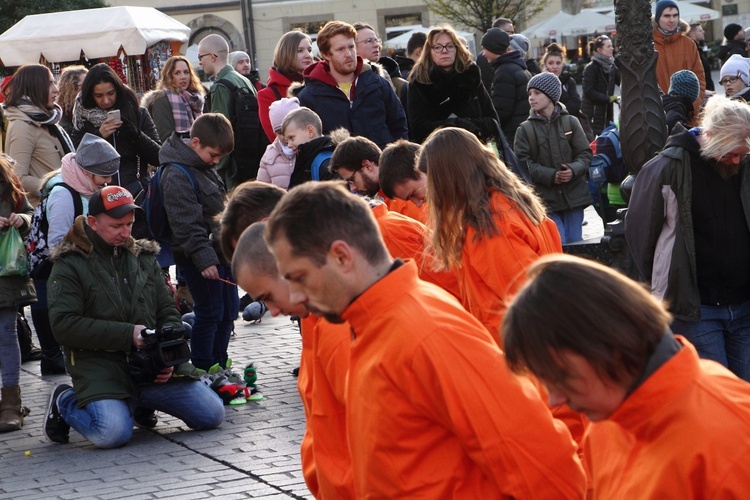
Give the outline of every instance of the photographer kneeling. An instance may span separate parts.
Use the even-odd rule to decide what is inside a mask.
[[[44,433],[51,442],[68,443],[70,426],[99,448],[115,448],[127,443],[132,435],[134,408],[140,407],[161,411],[180,418],[193,430],[216,428],[225,419],[222,400],[194,375],[194,367],[188,363],[172,365],[189,357],[189,351],[168,335],[182,328],[181,318],[155,257],[159,245],[147,240],[133,240],[131,231],[137,207],[128,191],[118,186],[108,186],[93,194],[90,201],[88,216],[78,216],[73,226],[53,253],[54,266],[48,282],[49,315],[54,336],[64,348],[67,372],[72,376],[73,387],[62,383],[51,394],[44,425]],[[152,383],[138,384],[150,367],[153,377],[146,376]],[[159,334],[147,335],[146,328],[165,333],[163,343]]]

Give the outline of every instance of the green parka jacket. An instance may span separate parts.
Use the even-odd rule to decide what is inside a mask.
[[[537,114],[532,110],[528,120],[519,127],[515,136],[514,151],[520,160],[528,162],[529,171],[536,191],[543,200],[549,212],[555,212],[578,208],[584,208],[592,203],[587,182],[588,170],[592,157],[591,149],[579,121],[567,112],[564,105],[557,105],[557,110],[549,120]],[[573,170],[573,180],[560,184],[555,184],[555,176],[562,164],[566,164]],[[533,129],[532,134],[527,133],[527,126]]]
[[[137,387],[128,375],[128,356],[132,349],[133,330],[135,325],[143,325],[148,328],[177,327],[182,325],[179,313],[155,256],[160,247],[155,242],[130,238],[123,246],[113,246],[106,243],[88,226],[85,216],[78,216],[63,241],[52,250],[51,258],[54,263],[48,282],[49,317],[54,336],[64,348],[67,372],[71,375],[79,407],[95,400],[137,398]]]

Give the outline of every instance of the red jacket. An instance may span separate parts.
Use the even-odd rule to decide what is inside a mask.
[[[302,356],[298,378],[298,385],[306,416],[306,430],[301,447],[302,468],[306,483],[312,494],[319,499],[341,499],[354,498],[351,464],[345,433],[345,389],[349,360],[349,348],[351,341],[351,332],[348,323],[334,324],[310,315],[302,320],[301,329],[303,344]]]
[[[392,257],[405,260],[414,259],[418,269],[420,278],[424,280],[435,284],[446,290],[456,297],[460,298],[458,279],[455,273],[448,271],[434,271],[434,260],[431,254],[426,252],[425,245],[429,238],[429,230],[420,222],[404,215],[389,210],[384,203],[373,207],[373,212],[387,248]]]
[[[607,420],[591,424],[585,443],[587,464],[593,483],[594,498],[608,499],[683,499],[712,498],[716,499],[747,498],[750,494],[750,386],[714,361],[700,360],[693,346],[680,336],[676,336],[683,348],[645,380]]]
[[[530,382],[509,372],[503,355],[487,331],[447,292],[418,278],[416,265],[412,261],[392,270],[355,299],[343,314],[353,331],[347,392],[347,429],[357,498],[583,498],[587,484],[569,432],[562,423],[554,419]]]
[[[555,224],[548,218],[538,227],[514,204],[497,191],[491,195],[491,206],[494,214],[502,214],[502,219],[497,215],[493,218],[501,234],[491,237],[475,238],[476,232],[472,227],[467,228],[462,254],[462,264],[458,274],[464,306],[483,323],[501,347],[500,326],[509,300],[518,289],[523,282],[523,277],[528,267],[542,255],[562,252],[561,240]]]
[[[270,122],[269,111],[270,105],[274,102],[280,99],[274,91],[274,88],[282,98],[287,96],[288,89],[294,81],[302,82],[302,78],[300,74],[293,80],[292,80],[272,67],[269,70],[269,79],[266,88],[258,91],[257,95],[260,123],[272,144],[277,137]]]

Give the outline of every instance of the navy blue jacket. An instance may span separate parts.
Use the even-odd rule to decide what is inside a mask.
[[[313,64],[304,70],[303,74],[305,85],[298,95],[300,104],[309,108],[319,115],[323,124],[323,134],[327,134],[336,129],[342,127],[350,131],[352,135],[363,136],[373,141],[381,148],[400,138],[408,139],[408,131],[405,113],[400,101],[387,80],[379,76],[358,55],[357,60],[356,78],[351,92],[353,96],[350,100],[337,85],[330,73],[328,61],[321,61]]]

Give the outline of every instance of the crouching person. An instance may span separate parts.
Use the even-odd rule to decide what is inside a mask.
[[[67,369],[72,378],[73,388],[66,384],[58,385],[51,394],[44,425],[44,433],[51,442],[68,443],[70,426],[99,448],[114,448],[126,444],[132,436],[134,408],[139,407],[161,411],[180,418],[193,430],[216,428],[224,420],[224,408],[221,400],[213,391],[193,376],[194,369],[189,363],[161,368],[150,383],[139,383],[132,377],[129,362],[133,351],[146,348],[143,329],[182,328],[181,318],[155,257],[159,246],[147,240],[133,240],[131,233],[137,207],[129,191],[117,186],[110,186],[97,191],[90,199],[88,216],[79,216],[52,256],[54,264],[48,283],[49,314],[53,333],[64,349]]]

